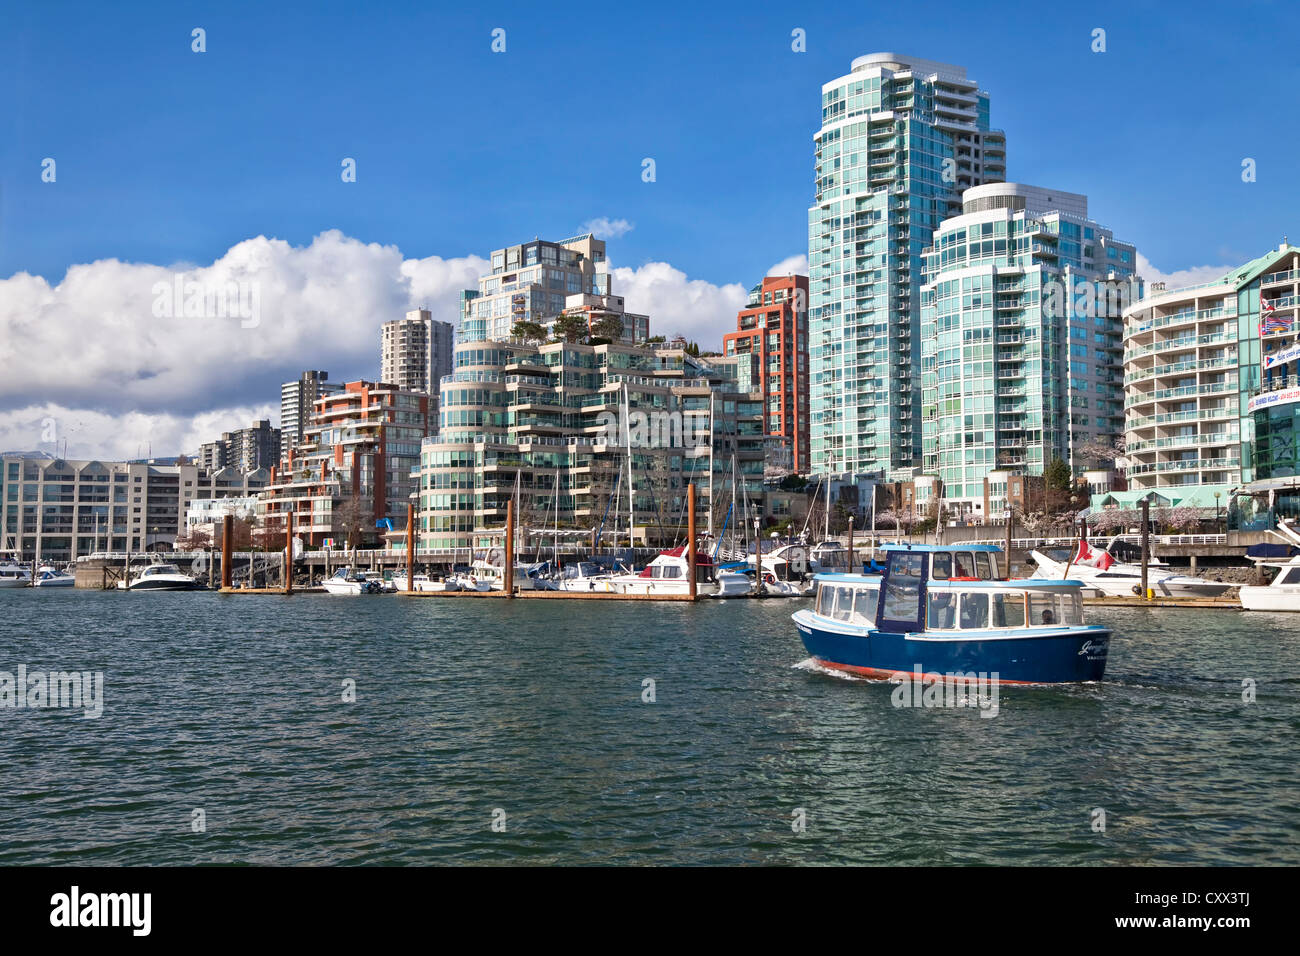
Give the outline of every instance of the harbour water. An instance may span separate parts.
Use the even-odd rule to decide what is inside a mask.
[[[738,601],[683,604],[255,596],[0,591],[0,671],[75,670],[104,673],[104,715],[90,720],[79,711],[0,708],[0,864],[1084,864],[1300,864],[1300,782],[1295,751],[1300,721],[1300,621],[1295,616],[1173,609],[1092,608],[1089,620],[1116,628],[1105,682],[1071,687],[1002,687],[996,719],[981,719],[976,710],[895,708],[891,686],[834,676],[810,666],[788,616],[802,601]],[[1246,679],[1255,681],[1253,704],[1242,701]],[[347,681],[355,681],[356,702],[344,702]]]

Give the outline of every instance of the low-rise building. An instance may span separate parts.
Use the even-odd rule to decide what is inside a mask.
[[[258,516],[267,530],[283,529],[286,511],[294,512],[294,533],[311,546],[329,539],[365,544],[375,542],[388,527],[405,527],[407,505],[416,488],[412,474],[419,464],[421,441],[430,434],[430,396],[385,384],[360,380],[345,384],[340,391],[317,398],[300,446],[290,452],[287,462],[274,471],[270,482],[259,497]]]
[[[184,530],[186,515],[193,500],[255,495],[270,479],[265,469],[244,473],[232,468],[211,471],[195,465],[8,457],[0,459],[0,505],[5,547],[15,549],[25,557],[64,562],[99,551],[134,552],[170,549]]]

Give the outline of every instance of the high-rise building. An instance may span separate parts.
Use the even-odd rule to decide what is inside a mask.
[[[808,280],[805,275],[766,276],[750,292],[747,306],[738,312],[737,331],[724,335],[724,354],[749,360],[742,365],[738,363],[737,379],[744,375],[755,380],[749,386],[763,394],[764,431],[771,438],[779,438],[789,451],[790,467],[799,474],[810,469],[808,407],[807,304]]]
[[[149,461],[120,462],[89,460],[36,459],[7,456],[0,460],[0,514],[3,518],[4,549],[14,548],[26,559],[68,561],[97,552],[134,552],[170,549],[185,527],[185,516],[193,501],[208,498],[246,497],[259,491],[270,478],[262,468],[245,474],[232,467],[211,471],[194,464],[159,464]]]
[[[249,428],[223,433],[220,439],[201,445],[198,464],[203,467],[212,470],[229,467],[244,471],[251,471],[261,468],[270,469],[280,461],[281,429],[271,427],[269,420],[260,420],[254,422]]]
[[[1194,485],[1223,486],[1224,494],[1238,487],[1281,489],[1289,486],[1289,508],[1298,506],[1295,476],[1298,465],[1294,409],[1300,398],[1300,249],[1285,244],[1211,282],[1172,291],[1157,283],[1124,312],[1125,452],[1129,490],[1140,491]]]
[[[907,479],[921,459],[920,324],[921,258],[941,220],[960,211],[960,195],[965,188],[1006,179],[1005,134],[989,126],[989,96],[960,67],[886,52],[856,58],[850,73],[822,85],[822,126],[815,136],[815,199],[809,210],[810,469],[819,472],[885,471]]]
[[[1089,217],[1086,196],[1014,183],[974,186],[963,194],[963,213],[942,222],[924,256],[921,329],[922,470],[941,479],[946,513],[971,522],[999,521],[1006,506],[1009,475],[1040,475],[1054,457],[1069,463],[1077,475],[1102,466],[1123,430],[1122,352],[1122,310],[1139,296],[1134,276],[1136,250]]]
[[[434,319],[428,310],[420,309],[407,312],[404,318],[384,323],[381,332],[381,381],[395,385],[404,390],[421,392],[436,397],[440,379],[451,372],[453,355],[454,326],[450,323]]]
[[[514,323],[522,321],[545,325],[566,309],[568,296],[577,295],[610,296],[610,275],[604,270],[605,243],[588,234],[557,242],[537,240],[493,251],[491,255],[491,272],[479,279],[479,290],[467,290],[462,299],[464,311],[458,336],[461,341],[504,340],[510,338]]]
[[[310,423],[314,404],[317,399],[340,391],[342,386],[328,381],[328,373],[324,371],[310,370],[303,372],[298,380],[282,384],[280,422],[281,442],[280,459],[281,463],[287,462],[291,451],[304,440],[306,426]]]
[[[277,469],[259,499],[259,513],[269,529],[283,528],[284,512],[294,509],[294,533],[313,546],[333,537],[341,545],[344,538],[366,542],[376,540],[385,521],[398,529],[405,526],[407,506],[416,487],[411,473],[419,466],[421,442],[430,432],[428,395],[400,389],[388,384],[355,381],[314,400],[311,421],[304,429],[303,441],[288,453],[287,461]]]

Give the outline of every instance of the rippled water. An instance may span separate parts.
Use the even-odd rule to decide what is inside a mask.
[[[697,606],[582,602],[141,594],[0,590],[0,668],[104,670],[106,706],[97,721],[71,712],[0,709],[0,864],[821,863],[1239,863],[1300,863],[1296,744],[1300,721],[1300,617],[1211,611],[1095,609],[1090,618],[1117,629],[1105,683],[1065,688],[1002,688],[998,717],[983,720],[972,710],[896,709],[889,686],[833,676],[808,666],[784,601],[705,602]],[[1258,682],[1255,704],[1241,701],[1245,678]],[[344,680],[356,681],[357,702],[342,702]],[[1093,808],[1106,811],[1106,831],[1093,832]],[[655,703],[641,701],[646,677],[655,680]],[[194,809],[205,811],[206,832],[192,832]],[[491,829],[496,809],[505,813],[505,833]],[[807,829],[793,832],[798,809]]]

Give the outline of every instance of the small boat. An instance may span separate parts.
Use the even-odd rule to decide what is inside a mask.
[[[352,568],[348,565],[337,569],[332,576],[321,581],[320,585],[327,593],[347,596],[365,594],[384,594],[388,589],[381,576]]]
[[[608,593],[612,591],[611,579],[613,575],[603,569],[596,561],[580,561],[564,568],[556,583],[558,590],[562,591]]]
[[[135,591],[186,591],[202,589],[193,576],[182,573],[176,565],[158,562],[146,566],[134,576],[117,582],[117,589]]]
[[[659,553],[640,573],[623,573],[610,576],[610,585],[613,593],[636,595],[676,595],[685,596],[690,593],[689,567],[685,545]],[[716,569],[711,558],[706,553],[698,553],[696,559],[696,592],[698,596],[737,597],[747,595],[752,583],[746,574]]]
[[[1244,586],[1240,588],[1239,597],[1243,609],[1259,611],[1281,611],[1300,612],[1300,556],[1293,556],[1288,561],[1262,562],[1264,566],[1278,568],[1278,573],[1267,586]],[[1294,547],[1300,544],[1300,534],[1290,521],[1279,520],[1277,533]]]
[[[1242,608],[1246,610],[1259,611],[1281,611],[1300,612],[1300,557],[1296,557],[1285,563],[1265,563],[1266,566],[1279,568],[1278,572],[1270,584],[1263,586],[1241,586],[1239,594]]]
[[[27,587],[31,581],[31,573],[30,569],[11,562],[0,563],[0,589]]]
[[[989,545],[963,547],[884,545],[884,574],[819,574],[815,607],[791,615],[805,648],[821,666],[871,678],[892,679],[919,673],[929,678],[989,674],[1002,683],[1049,683],[1098,681],[1104,674],[1111,634],[1107,627],[1084,624],[1080,580],[1003,579],[998,576],[998,547]]]
[[[1032,551],[1031,555],[1041,577],[1061,579],[1067,576],[1082,582],[1086,588],[1105,596],[1127,596],[1141,593],[1141,564],[1117,562],[1105,549],[1092,547],[1082,540],[1074,559],[1067,564],[1040,551]],[[1174,573],[1169,565],[1157,560],[1148,560],[1148,586],[1159,595],[1174,597],[1218,597],[1235,585],[1229,582],[1215,581],[1189,575]]]
[[[415,573],[413,580],[413,591],[430,593],[460,590],[457,586],[449,580],[440,579],[436,580],[426,573]],[[393,574],[391,580],[397,591],[408,591],[406,571],[402,570]]]
[[[75,574],[65,569],[61,570],[51,565],[44,565],[38,568],[36,580],[32,583],[34,587],[73,587],[75,583]]]

